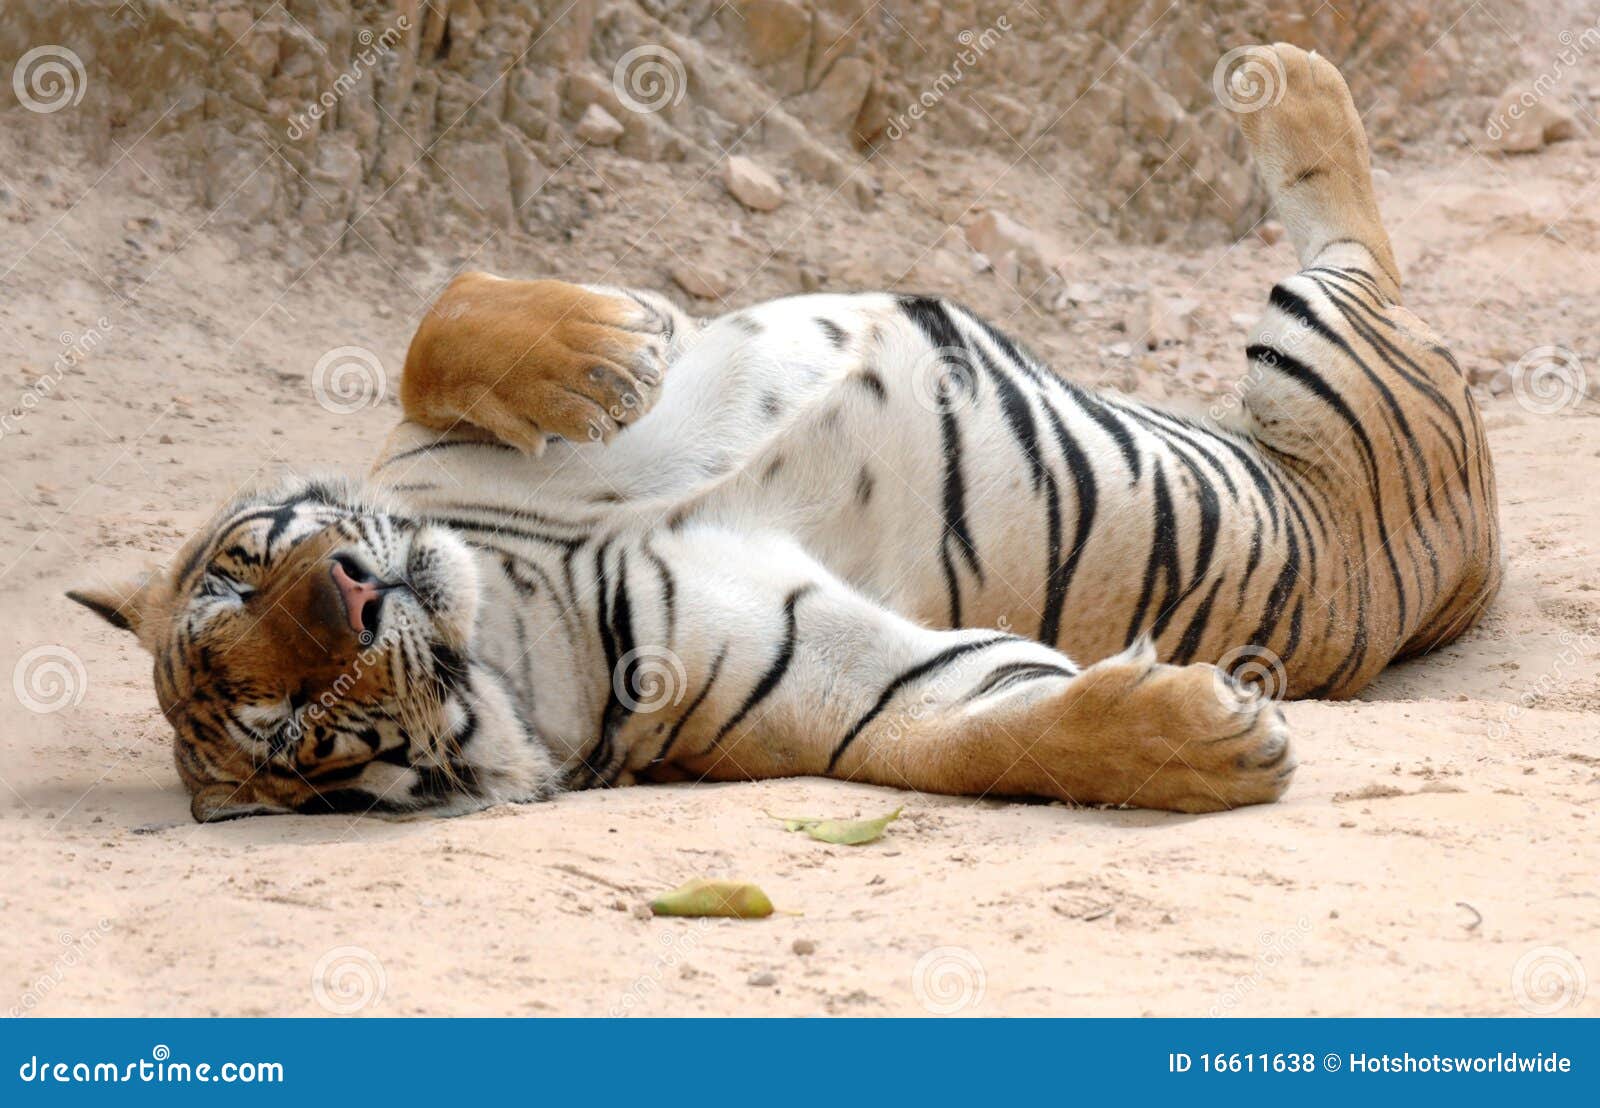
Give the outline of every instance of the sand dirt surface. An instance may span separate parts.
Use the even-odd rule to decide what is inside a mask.
[[[437,822],[282,817],[193,825],[138,648],[61,597],[63,588],[166,557],[219,500],[242,483],[283,468],[362,468],[394,418],[393,385],[414,320],[438,285],[462,264],[591,279],[619,256],[599,219],[551,261],[499,243],[401,270],[359,251],[332,255],[299,276],[211,226],[206,211],[176,204],[135,156],[80,167],[6,158],[0,217],[0,374],[9,407],[22,402],[65,349],[86,350],[0,437],[0,1008],[40,1014],[846,1014],[1481,1015],[1600,1012],[1600,689],[1600,430],[1594,405],[1485,394],[1509,558],[1506,587],[1481,627],[1439,654],[1391,671],[1356,702],[1289,704],[1302,769],[1283,803],[1205,817],[923,796],[817,780],[627,788]],[[1587,138],[1512,161],[1461,153],[1382,157],[1381,196],[1409,282],[1410,303],[1476,368],[1556,345],[1593,365],[1600,328],[1596,182],[1600,143]],[[1191,295],[1201,303],[1181,367],[1140,368],[1139,390],[1184,395],[1193,360],[1225,382],[1241,369],[1242,321],[1292,262],[1287,246],[1250,240],[1184,250],[1098,244],[1082,252],[1083,280]],[[1124,374],[1108,313],[1016,305],[957,267],[917,274],[995,314],[1068,373],[1092,380]],[[651,920],[638,909],[652,895],[698,875],[756,880],[784,912],[764,921]],[[387,400],[347,413],[319,404],[308,381],[320,358],[345,345],[373,351],[391,375]],[[789,834],[762,812],[872,816],[903,804],[906,814],[879,843],[848,849]],[[835,230],[855,271],[895,251],[895,197],[884,215],[856,213]],[[677,213],[684,226],[727,226],[727,197],[703,195]],[[649,242],[612,280],[661,282]],[[705,255],[735,258],[752,244],[709,234]],[[901,193],[949,183],[910,166]],[[1028,196],[1025,164],[994,195]]]

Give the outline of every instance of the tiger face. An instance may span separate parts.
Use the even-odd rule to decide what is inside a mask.
[[[470,550],[450,531],[409,518],[350,482],[295,481],[237,498],[188,544],[165,572],[118,589],[73,591],[67,595],[137,635],[153,655],[158,702],[175,732],[177,766],[200,822],[277,812],[401,812],[538,793],[540,751],[507,760],[505,749],[534,748],[507,693],[471,662],[480,580]]]

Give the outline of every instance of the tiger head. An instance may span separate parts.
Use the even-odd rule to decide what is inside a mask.
[[[513,696],[471,653],[480,591],[478,570],[469,549],[449,530],[415,520],[352,481],[294,480],[240,496],[223,508],[162,572],[115,587],[74,590],[67,595],[135,636],[153,656],[157,700],[175,732],[176,766],[192,797],[191,812],[201,822],[272,813],[463,810],[504,799],[533,799],[548,790],[549,757],[519,719]]]

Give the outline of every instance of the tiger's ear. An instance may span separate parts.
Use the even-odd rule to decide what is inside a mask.
[[[150,574],[140,574],[109,585],[97,585],[69,590],[65,596],[94,612],[117,628],[138,634],[148,612],[150,593]]]

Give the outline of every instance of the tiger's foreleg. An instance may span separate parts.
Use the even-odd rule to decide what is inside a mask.
[[[662,542],[659,554],[673,568],[680,695],[629,726],[638,740],[629,764],[642,774],[727,779],[820,775],[950,795],[1033,795],[1070,801],[1202,812],[1273,800],[1284,791],[1295,766],[1278,706],[1240,691],[1211,666],[1161,666],[1146,645],[1081,670],[1057,650],[999,631],[932,631],[873,603],[830,575],[785,538],[743,539],[715,528]]]
[[[400,392],[406,419],[443,432],[469,423],[530,454],[540,454],[551,434],[578,441],[607,441],[650,409],[668,361],[699,323],[659,295],[546,280],[511,281],[483,273],[465,273],[453,281],[421,321],[409,347]]]

